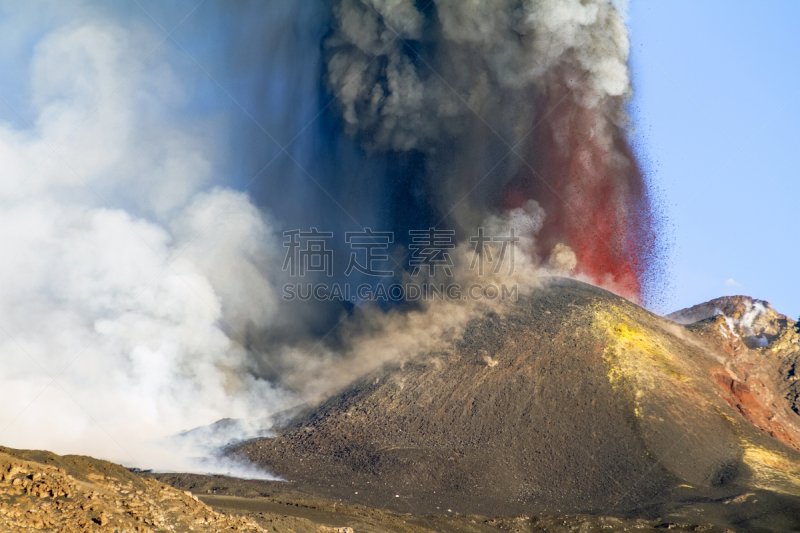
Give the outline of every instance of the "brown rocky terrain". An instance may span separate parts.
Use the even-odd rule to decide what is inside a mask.
[[[487,515],[574,512],[659,517],[669,508],[689,508],[697,500],[719,502],[720,523],[730,524],[740,519],[725,511],[724,502],[758,490],[762,510],[774,504],[775,528],[800,529],[800,456],[792,412],[778,412],[777,381],[749,381],[725,346],[726,339],[716,323],[683,327],[605,291],[576,281],[554,279],[547,287],[498,312],[475,321],[450,349],[426,355],[360,380],[318,407],[295,418],[270,439],[257,439],[241,445],[233,452],[268,468],[294,484],[330,500],[377,506],[418,514],[478,513]],[[777,321],[774,330],[756,320],[751,338],[767,334],[767,346],[749,348],[743,339],[739,352],[795,346],[793,323]]]
[[[0,531],[51,531],[66,532],[105,531],[147,532],[166,531],[243,531],[264,532],[253,520],[239,516],[228,516],[214,511],[189,493],[182,492],[157,481],[136,476],[119,465],[87,457],[75,456],[61,456],[41,451],[25,451],[0,448]]]
[[[712,377],[723,390],[725,400],[756,426],[795,449],[800,450],[800,366],[800,327],[797,322],[775,311],[769,303],[743,296],[722,297],[672,314],[667,317],[690,325],[689,329],[699,336],[715,350],[727,355],[721,368],[712,368]]]
[[[534,531],[538,532],[595,531],[657,531],[667,527],[676,531],[722,531],[715,527],[675,523],[659,523],[638,519],[628,520],[611,517],[576,516],[526,516],[490,519],[478,516],[436,517],[412,516],[356,506],[344,506],[331,502],[313,501],[279,484],[271,484],[272,497],[249,493],[247,497],[209,495],[203,490],[202,495],[208,505],[188,491],[178,490],[151,478],[138,476],[115,464],[83,456],[60,456],[47,452],[0,448],[0,532],[11,533],[42,531],[63,533],[76,532],[235,532],[319,533],[392,532],[424,533],[435,531],[460,532]],[[189,476],[196,488],[203,484],[239,486],[245,481],[203,476]],[[188,476],[171,475],[173,482]]]

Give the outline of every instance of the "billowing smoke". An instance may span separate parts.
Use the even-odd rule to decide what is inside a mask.
[[[272,364],[281,364],[285,369],[285,383],[301,394],[306,401],[315,403],[348,383],[385,365],[399,365],[423,353],[440,353],[450,349],[470,320],[489,312],[503,313],[516,298],[485,297],[469,298],[469,287],[478,284],[482,287],[515,287],[519,298],[541,286],[546,275],[570,275],[573,267],[568,256],[561,264],[544,266],[536,255],[536,236],[544,221],[543,211],[535,202],[529,201],[526,205],[487,219],[483,224],[489,234],[522,235],[512,251],[507,250],[499,272],[487,267],[482,276],[477,268],[468,268],[474,259],[474,247],[467,242],[459,244],[452,254],[455,265],[453,277],[417,278],[406,274],[402,281],[407,285],[441,285],[462,287],[462,292],[455,297],[430,298],[417,307],[382,310],[374,305],[365,304],[336,332],[336,343],[322,344],[314,340],[315,345],[285,346],[273,355]],[[569,250],[565,249],[560,253],[570,255]]]
[[[126,28],[96,13],[85,19],[78,16],[46,33],[35,45],[28,67],[30,97],[25,107],[31,117],[9,113],[19,123],[4,122],[0,127],[0,151],[3,155],[0,188],[2,243],[0,302],[0,387],[3,399],[0,411],[0,438],[4,445],[93,454],[138,466],[180,467],[174,455],[159,455],[158,438],[226,417],[242,418],[253,412],[266,413],[289,394],[250,372],[251,356],[234,333],[247,324],[264,325],[274,318],[276,294],[269,273],[281,271],[272,255],[276,245],[268,218],[243,193],[213,185],[216,151],[212,133],[221,124],[212,117],[186,119],[187,87],[165,57],[146,57],[161,37],[142,28]]]
[[[436,213],[460,230],[474,230],[487,216],[537,199],[547,214],[539,251],[546,258],[555,245],[568,246],[577,254],[577,271],[629,298],[641,300],[654,257],[655,238],[644,181],[627,141],[628,116],[625,107],[631,93],[627,64],[629,45],[623,19],[610,0],[473,0],[392,1],[376,0],[343,0],[334,6],[334,32],[326,41],[327,81],[338,102],[346,132],[360,140],[369,151],[424,152],[429,197]]]
[[[464,287],[475,281],[473,236],[480,227],[489,235],[516,235],[513,270],[487,271],[481,283],[516,284],[521,295],[537,287],[543,274],[575,275],[639,299],[647,287],[652,239],[646,191],[626,139],[627,39],[621,17],[609,2],[477,0],[296,2],[208,2],[147,3],[127,9],[98,2],[55,3],[32,16],[21,3],[5,2],[0,60],[7,94],[0,132],[0,224],[3,234],[0,299],[0,445],[90,454],[145,468],[228,471],[236,465],[191,461],[234,439],[267,434],[274,421],[325,397],[354,379],[387,364],[402,364],[417,353],[444,351],[474,316],[504,307],[499,300],[463,301],[459,298],[399,303],[284,301],[284,230],[315,227],[340,234],[369,227],[396,233],[390,253],[400,266],[386,283],[421,284],[408,270],[409,231],[434,227],[456,231],[452,280]],[[346,264],[349,250],[336,251],[335,261]]]

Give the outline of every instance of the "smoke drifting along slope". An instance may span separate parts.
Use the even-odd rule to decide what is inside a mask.
[[[569,245],[578,257],[578,272],[628,298],[639,300],[646,296],[648,277],[654,267],[656,239],[646,186],[626,138],[629,119],[624,106],[631,94],[627,64],[629,43],[622,17],[611,1],[513,0],[482,1],[434,0],[430,2],[367,0],[343,0],[334,7],[335,30],[327,41],[327,83],[337,97],[347,131],[372,151],[425,153],[427,193],[440,216],[452,215],[456,228],[473,231],[488,215],[516,207],[534,198],[548,214],[537,250],[545,260],[556,244]]]
[[[242,192],[214,187],[218,155],[210,134],[222,124],[214,116],[187,116],[188,91],[174,53],[163,49],[153,54],[162,36],[133,22],[125,27],[100,12],[80,6],[73,11],[54,10],[55,23],[36,42],[28,67],[30,93],[17,108],[31,113],[29,125],[8,106],[0,131],[3,166],[0,175],[0,224],[3,246],[0,262],[0,392],[0,438],[4,444],[92,454],[143,467],[186,468],[181,456],[203,453],[190,447],[177,453],[154,445],[159,438],[225,417],[245,417],[257,409],[261,417],[289,394],[250,373],[251,355],[234,332],[249,324],[266,325],[275,315],[275,300],[270,273],[278,271],[272,263],[273,232],[267,219]]]

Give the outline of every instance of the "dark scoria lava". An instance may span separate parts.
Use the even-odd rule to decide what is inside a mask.
[[[742,378],[731,365],[731,356],[708,338],[719,324],[681,326],[598,288],[571,280],[553,279],[527,297],[468,325],[462,339],[443,352],[429,353],[360,380],[316,408],[293,419],[274,438],[249,441],[234,450],[297,485],[327,498],[417,513],[477,513],[491,516],[536,513],[581,512],[617,515],[656,515],[689,512],[703,502],[718,503],[708,516],[724,515],[723,522],[735,522],[742,507],[727,503],[752,492],[761,503],[746,509],[768,509],[772,528],[799,528],[800,455],[786,439],[780,440],[745,417],[725,389]],[[789,420],[781,425],[786,434],[797,435],[796,420]],[[793,322],[787,335],[796,334]]]

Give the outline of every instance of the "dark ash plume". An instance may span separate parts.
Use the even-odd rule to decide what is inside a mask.
[[[611,1],[509,0],[484,1],[434,0],[422,9],[423,1],[343,0],[334,6],[334,30],[325,43],[328,87],[337,99],[345,130],[371,152],[417,152],[425,154],[426,181],[433,210],[460,230],[474,229],[485,217],[536,199],[548,212],[540,252],[545,258],[556,244],[571,246],[577,255],[580,272],[628,297],[639,299],[654,257],[654,234],[644,182],[627,141],[628,116],[624,108],[631,94],[627,64],[629,45],[624,21]]]

